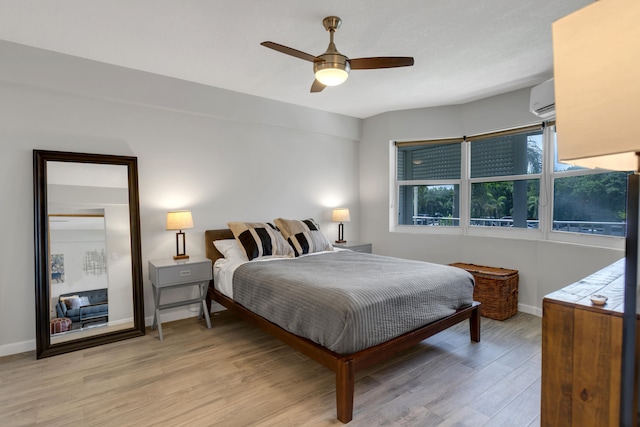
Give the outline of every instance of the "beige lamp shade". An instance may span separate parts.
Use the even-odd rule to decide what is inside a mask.
[[[166,230],[178,230],[189,229],[194,227],[191,211],[186,210],[182,211],[173,211],[167,213]]]
[[[636,153],[640,151],[640,0],[599,0],[553,23],[554,74],[558,154],[559,161],[588,167],[627,171],[639,169]]]
[[[347,208],[335,208],[337,209],[333,209],[332,216],[332,221],[335,222],[349,222],[350,220],[350,216],[349,209]]]

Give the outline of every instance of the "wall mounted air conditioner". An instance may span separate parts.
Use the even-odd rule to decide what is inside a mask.
[[[552,78],[532,88],[530,94],[530,112],[544,119],[553,118],[555,117],[555,102],[554,79]]]

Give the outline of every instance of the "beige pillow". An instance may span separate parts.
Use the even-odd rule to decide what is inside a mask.
[[[287,243],[277,229],[272,224],[268,223],[229,222],[228,225],[237,241],[243,250],[249,260],[264,257],[293,257],[294,253],[291,246]]]
[[[289,220],[281,218],[276,218],[274,222],[284,237],[292,247],[296,257],[305,254],[323,251],[329,251],[333,249],[332,245],[320,230],[319,226],[313,219],[299,220]]]

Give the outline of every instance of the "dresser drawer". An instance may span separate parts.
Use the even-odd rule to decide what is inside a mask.
[[[207,260],[200,262],[176,263],[173,265],[163,265],[157,266],[150,262],[149,267],[149,278],[157,287],[168,286],[172,286],[177,284],[211,280],[211,261]]]

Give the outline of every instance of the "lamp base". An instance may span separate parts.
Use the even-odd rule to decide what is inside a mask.
[[[341,243],[346,243],[346,240],[344,240],[344,227],[342,222],[340,222],[338,226],[338,240],[335,241],[335,243],[338,243],[343,244]]]
[[[175,260],[180,260],[189,259],[189,255],[174,255],[173,258]]]

